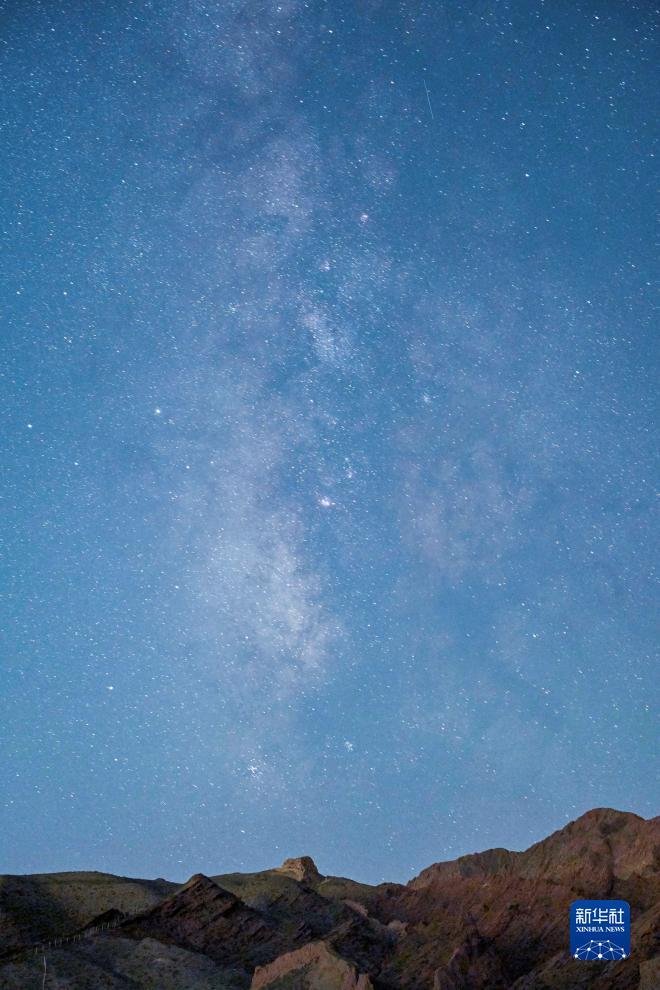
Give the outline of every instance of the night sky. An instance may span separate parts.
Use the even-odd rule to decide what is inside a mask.
[[[183,880],[193,873],[264,869],[294,855],[312,854],[320,870],[371,882],[406,879],[433,861],[496,845],[522,849],[595,805],[657,814],[659,796],[653,773],[657,704],[654,479],[657,475],[653,222],[658,79],[653,3],[521,0],[450,2],[198,0],[7,0],[0,4],[2,193],[1,565],[0,873],[88,869]]]

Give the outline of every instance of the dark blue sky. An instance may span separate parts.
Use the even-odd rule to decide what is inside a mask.
[[[0,2],[2,196],[2,721],[0,728],[0,873],[92,868],[182,880],[192,873],[265,868],[291,855],[313,854],[321,871],[371,881],[407,879],[427,863],[489,846],[524,847],[592,806],[611,805],[649,815],[659,811],[652,767],[657,703],[654,481],[657,477],[653,217],[658,83],[654,10],[644,2],[230,2],[120,0],[110,3]]]

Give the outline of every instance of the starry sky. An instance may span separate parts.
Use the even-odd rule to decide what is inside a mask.
[[[264,869],[294,855],[312,854],[320,870],[370,882],[406,880],[430,862],[497,845],[521,849],[595,805],[657,814],[659,794],[652,771],[657,707],[654,481],[657,471],[652,225],[658,81],[653,4],[640,1],[473,0],[466,3],[381,0],[118,0],[102,5],[77,0],[0,1],[2,196],[1,488],[0,873],[88,869],[183,880],[192,873]]]

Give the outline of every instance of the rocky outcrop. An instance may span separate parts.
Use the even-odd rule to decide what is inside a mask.
[[[458,878],[512,877],[536,881],[544,880],[569,887],[578,895],[625,898],[645,909],[657,896],[657,881],[660,865],[660,818],[645,820],[636,815],[605,808],[592,810],[523,852],[511,852],[505,849],[493,849],[459,858],[453,861],[436,863],[422,871],[408,886],[417,889]]]
[[[396,919],[406,923],[406,935],[396,943],[378,974],[396,986],[433,986],[447,990],[500,986],[522,990],[572,990],[576,987],[636,987],[660,950],[656,940],[660,910],[659,819],[645,820],[633,815],[608,809],[596,809],[521,853],[498,849],[431,866],[405,888],[384,884],[366,904],[371,914],[387,924]],[[632,952],[630,961],[588,968],[566,956],[569,904],[579,896],[626,899],[632,904]]]
[[[282,865],[273,871],[284,874],[299,882],[314,885],[319,883],[325,879],[319,872],[312,858],[308,856],[286,859]]]
[[[290,858],[279,868],[248,874],[233,873],[211,878],[196,873],[184,886],[91,874],[0,878],[0,990],[18,990],[41,983],[41,958],[34,951],[34,940],[65,934],[76,938],[48,947],[48,985],[63,990],[78,986],[96,990],[243,990],[262,987],[274,990],[380,990],[604,990],[653,990],[660,985],[660,851],[659,822],[608,809],[595,809],[522,853],[496,849],[432,866],[408,885],[384,884],[375,887],[336,877],[323,877],[309,857]],[[567,952],[569,904],[581,895],[595,898],[620,897],[632,903],[632,951],[629,959],[598,964],[573,960]]]
[[[372,982],[367,974],[357,972],[356,968],[336,952],[324,941],[310,943],[300,949],[281,956],[268,965],[256,968],[250,990],[261,990],[266,987],[270,990],[373,990]]]
[[[122,933],[141,938],[147,937],[203,953],[216,962],[226,966],[235,966],[248,973],[257,965],[307,941],[309,937],[303,918],[294,928],[281,929],[230,892],[224,889],[202,874],[197,873],[179,891],[154,908],[133,919],[122,926]]]

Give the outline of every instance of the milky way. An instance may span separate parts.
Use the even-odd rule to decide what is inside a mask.
[[[2,385],[2,723],[0,727],[0,873],[92,868],[166,878],[271,866],[292,855],[313,854],[321,872],[404,881],[428,863],[494,845],[521,848],[591,807],[605,805],[653,815],[654,685],[654,387],[659,357],[653,334],[651,216],[658,79],[652,10],[648,3],[444,3],[116,1],[108,5],[5,0],[2,9],[3,300]]]

